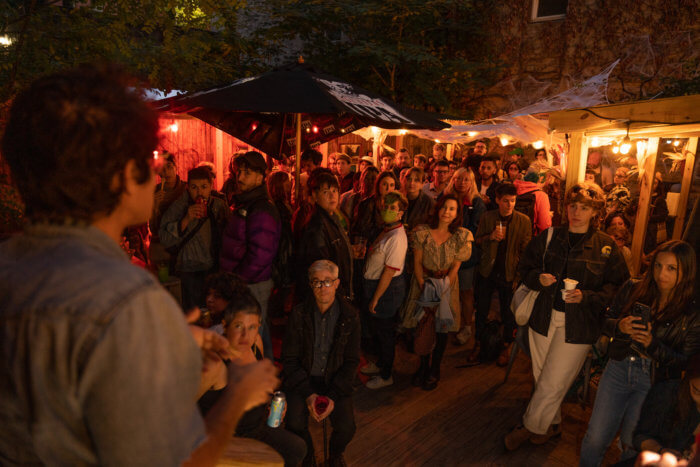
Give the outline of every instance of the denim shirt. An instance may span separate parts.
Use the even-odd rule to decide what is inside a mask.
[[[24,234],[0,244],[0,425],[0,465],[180,465],[205,437],[204,424],[195,404],[200,379],[201,363],[200,352],[187,327],[180,308],[150,273],[131,264],[119,246],[103,232],[94,227],[36,225],[27,227]]]

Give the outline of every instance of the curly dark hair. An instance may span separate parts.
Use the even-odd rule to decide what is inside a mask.
[[[228,272],[219,272],[207,275],[205,282],[205,291],[213,290],[226,301],[229,302],[235,298],[237,292],[241,287],[245,287],[245,283],[238,275]]]
[[[458,228],[462,226],[462,220],[463,212],[462,205],[458,199],[454,194],[444,194],[437,202],[429,222],[430,228],[437,229],[439,224],[440,216],[440,211],[447,201],[452,200],[457,204],[457,215],[448,227],[449,233],[454,233]]]
[[[38,79],[15,98],[2,141],[2,152],[10,167],[18,189],[26,205],[27,216],[34,221],[40,220],[59,223],[70,219],[91,222],[98,215],[111,213],[118,205],[125,183],[125,166],[130,159],[135,162],[137,183],[150,181],[153,152],[158,143],[158,115],[141,97],[140,93],[129,87],[134,81],[119,68],[111,65],[86,65]],[[115,175],[119,183],[114,186]]]

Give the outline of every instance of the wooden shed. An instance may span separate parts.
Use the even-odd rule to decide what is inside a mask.
[[[637,159],[639,163],[639,178],[640,182],[639,203],[631,247],[634,273],[638,275],[642,263],[644,239],[649,218],[650,204],[660,141],[683,141],[679,151],[684,163],[680,183],[681,187],[672,232],[668,238],[681,239],[687,219],[688,203],[693,185],[696,155],[700,133],[700,95],[683,96],[628,103],[614,104],[552,112],[549,116],[550,131],[567,134],[569,141],[569,152],[567,157],[566,184],[567,189],[577,183],[584,180],[588,153],[594,139],[611,138],[621,143],[637,145]]]

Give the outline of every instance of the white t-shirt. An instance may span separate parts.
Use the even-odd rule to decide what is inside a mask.
[[[365,267],[364,278],[370,280],[379,280],[386,265],[395,270],[394,277],[399,276],[402,272],[404,267],[408,245],[407,235],[402,224],[392,230],[383,234],[380,239],[373,244],[369,249]]]

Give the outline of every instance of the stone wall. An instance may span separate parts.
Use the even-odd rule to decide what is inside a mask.
[[[562,20],[537,22],[531,21],[532,0],[511,0],[498,3],[484,26],[493,32],[494,50],[500,51],[497,58],[504,66],[499,83],[464,104],[477,110],[477,118],[495,116],[534,102],[540,98],[557,93],[598,73],[618,58],[622,60],[610,76],[608,97],[611,102],[645,99],[658,95],[671,80],[700,77],[700,0],[569,0],[567,16]]]

